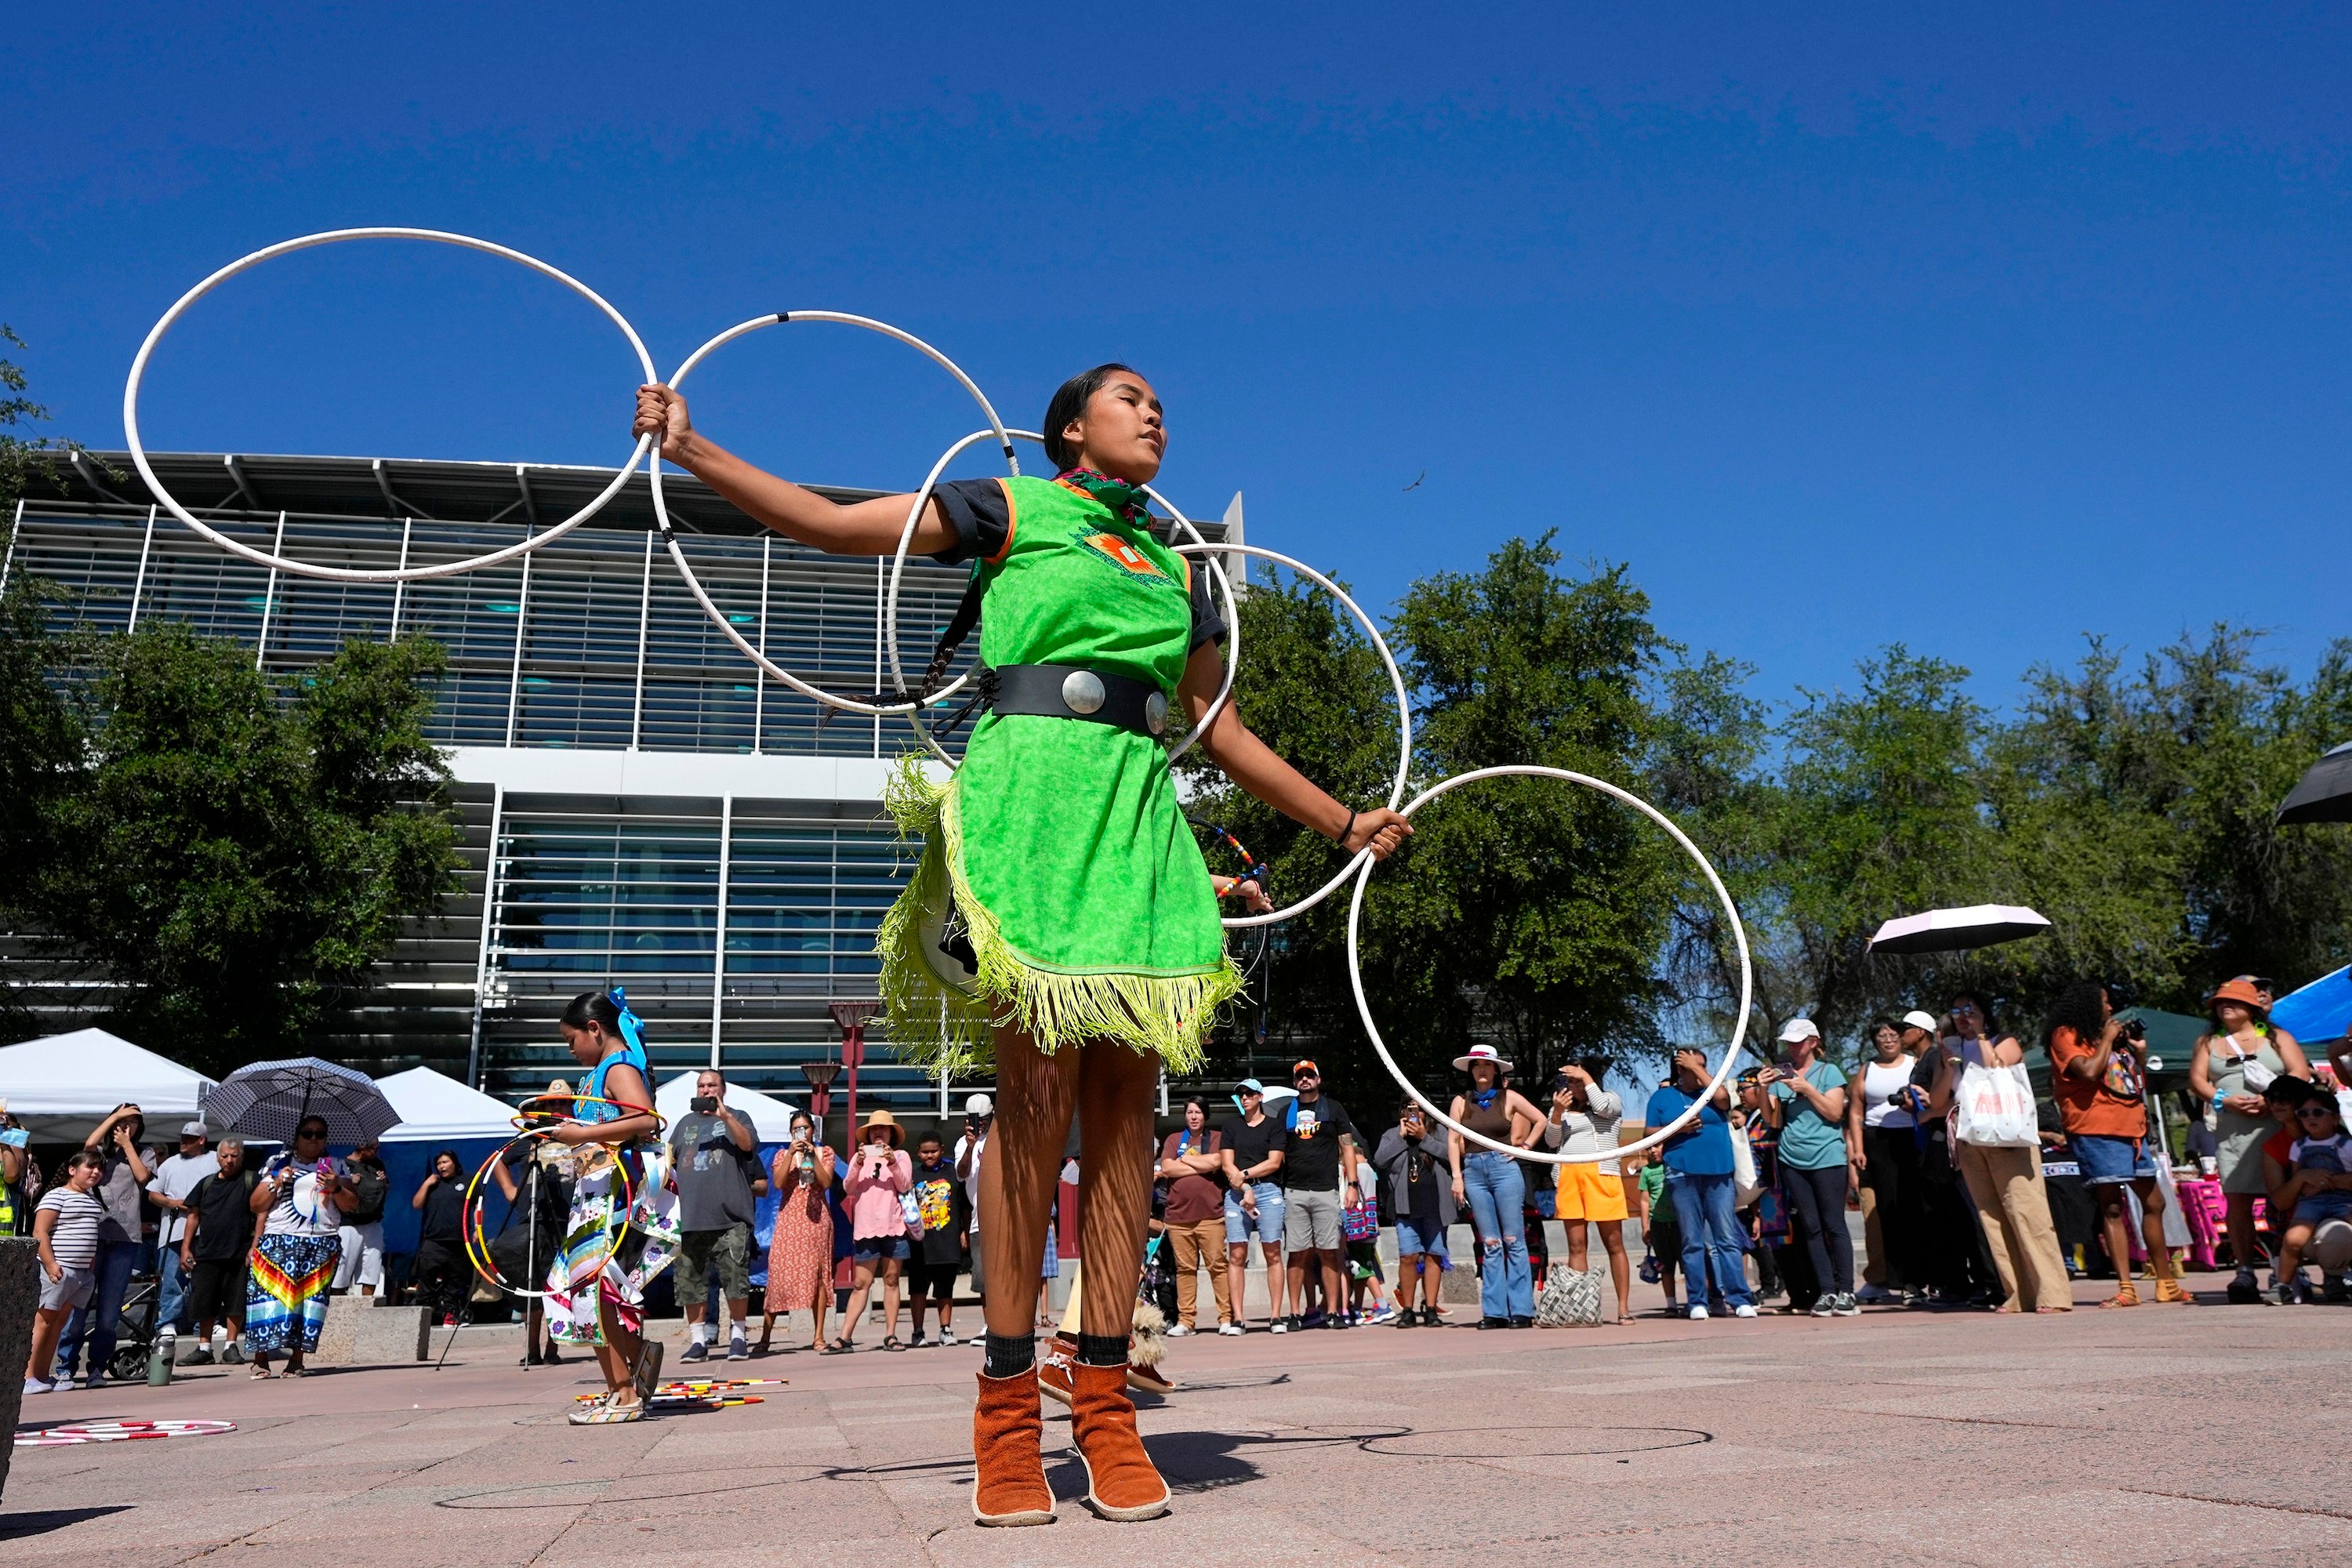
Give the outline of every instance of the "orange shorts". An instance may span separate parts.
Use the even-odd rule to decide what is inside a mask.
[[[1622,1176],[1592,1163],[1580,1163],[1560,1166],[1556,1191],[1556,1216],[1563,1220],[1621,1221],[1630,1216]]]

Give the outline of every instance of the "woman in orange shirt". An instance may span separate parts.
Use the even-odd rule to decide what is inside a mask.
[[[2147,1141],[2147,1121],[2144,1099],[2147,1044],[2141,1026],[2116,1019],[2106,986],[2093,981],[2078,981],[2063,991],[2053,1011],[2045,1040],[2053,1072],[2053,1092],[2084,1179],[2100,1202],[2105,1245],[2116,1269],[2119,1289],[2102,1307],[2123,1308],[2140,1305],[2131,1267],[2124,1190],[2128,1185],[2141,1201],[2145,1246],[2156,1275],[2157,1300],[2188,1305],[2194,1300],[2182,1290],[2162,1229],[2163,1197]]]

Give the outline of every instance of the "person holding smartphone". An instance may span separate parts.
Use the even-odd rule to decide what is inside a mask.
[[[1553,1079],[1549,1117],[1543,1137],[1547,1147],[1569,1152],[1603,1156],[1591,1163],[1561,1165],[1557,1179],[1555,1208],[1567,1234],[1570,1268],[1580,1274],[1588,1268],[1591,1233],[1597,1230],[1607,1256],[1619,1302],[1618,1322],[1630,1322],[1631,1268],[1623,1242],[1623,1223],[1630,1215],[1619,1161],[1614,1155],[1623,1112],[1621,1098],[1602,1087],[1599,1079],[1606,1064],[1598,1057],[1563,1063]]]
[[[2194,1304],[2182,1288],[2161,1228],[2165,1200],[2147,1146],[2145,1094],[2147,1044],[2143,1026],[2116,1017],[2108,987],[2097,981],[2077,981],[2062,992],[2051,1014],[2044,1040],[2053,1071],[2053,1092],[2084,1180],[2099,1201],[2104,1237],[2119,1287],[2102,1308],[2133,1308],[2142,1304],[2134,1282],[2124,1189],[2137,1193],[2143,1213],[2145,1243],[2156,1277],[2156,1300],[2164,1303]]]
[[[1448,1137],[1433,1130],[1423,1106],[1409,1098],[1400,1105],[1398,1124],[1385,1131],[1370,1160],[1374,1169],[1389,1181],[1398,1253],[1398,1327],[1444,1326],[1439,1289],[1449,1258],[1446,1235],[1457,1214],[1448,1173],[1452,1155]],[[1418,1279],[1422,1304],[1417,1310],[1412,1303]]]
[[[729,1360],[746,1360],[750,1258],[756,1197],[766,1190],[765,1175],[757,1158],[757,1139],[748,1120],[726,1105],[727,1080],[716,1068],[700,1071],[688,1114],[679,1118],[669,1137],[677,1189],[680,1234],[677,1291],[690,1339],[682,1361],[709,1359],[714,1326],[707,1321],[709,1286],[714,1277],[730,1317]]]
[[[863,1141],[852,1156],[843,1192],[850,1206],[855,1265],[854,1284],[842,1331],[824,1353],[850,1353],[854,1333],[867,1306],[877,1274],[884,1284],[885,1351],[898,1352],[907,1348],[898,1336],[901,1270],[912,1253],[901,1198],[913,1186],[912,1163],[901,1148],[905,1133],[887,1110],[872,1111],[862,1130]]]
[[[823,1349],[826,1315],[832,1300],[834,1267],[834,1218],[826,1195],[836,1181],[835,1152],[818,1140],[815,1121],[805,1110],[792,1114],[789,1145],[776,1152],[771,1163],[771,1180],[780,1199],[770,1247],[764,1317],[759,1352],[767,1352],[777,1316],[803,1309],[812,1313],[811,1350]]]
[[[1845,1212],[1849,1169],[1845,1128],[1849,1093],[1844,1070],[1822,1058],[1820,1031],[1809,1018],[1791,1019],[1780,1033],[1784,1058],[1759,1075],[1767,1093],[1767,1112],[1778,1130],[1778,1158],[1782,1179],[1822,1293],[1811,1311],[1814,1317],[1857,1316],[1861,1309],[1854,1297],[1852,1242]]]

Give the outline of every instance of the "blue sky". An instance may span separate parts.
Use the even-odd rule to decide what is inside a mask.
[[[245,250],[314,228],[407,223],[497,237],[575,271],[634,320],[666,369],[718,328],[764,310],[824,307],[877,314],[934,339],[1025,424],[1063,374],[1106,357],[1143,366],[1170,403],[1173,444],[1163,488],[1205,514],[1245,491],[1253,537],[1335,568],[1382,603],[1422,572],[1471,567],[1509,533],[1555,528],[1570,558],[1629,561],[1671,636],[1753,661],[1760,696],[1850,681],[1853,660],[1893,639],[1970,664],[1986,700],[2005,702],[2029,663],[2073,658],[2088,631],[2144,649],[2220,617],[2275,628],[2273,650],[2301,672],[2344,622],[2348,212],[2352,24],[2324,7],[1754,8],[1164,7],[1156,14],[981,7],[221,6],[33,7],[11,24],[0,305],[61,434],[117,444],[121,380],[140,337],[183,288]],[[143,416],[151,446],[588,462],[618,459],[634,370],[617,332],[553,286],[488,258],[385,245],[307,253],[244,278],[202,303],[159,354]],[[697,417],[716,437],[812,481],[906,486],[975,417],[945,376],[889,344],[814,327],[756,336],[696,373]]]

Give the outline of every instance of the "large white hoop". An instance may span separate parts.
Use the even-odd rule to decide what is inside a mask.
[[[1175,547],[1179,554],[1208,554],[1212,557],[1224,553],[1243,554],[1272,562],[1307,577],[1336,597],[1361,624],[1388,672],[1399,708],[1400,746],[1397,769],[1386,804],[1393,810],[1403,795],[1409,772],[1411,752],[1410,703],[1401,671],[1372,618],[1329,577],[1296,558],[1260,546],[1198,543]],[[1292,905],[1259,914],[1223,918],[1223,925],[1231,928],[1272,924],[1304,912],[1330,895],[1360,869],[1368,869],[1372,861],[1369,847],[1360,851],[1329,879],[1314,892]],[[1238,665],[1237,644],[1227,658],[1225,683],[1219,700],[1231,691]],[[1195,733],[1202,731],[1216,710],[1213,704]],[[1234,617],[1228,593],[1228,617]]]
[[[701,361],[723,345],[756,331],[796,321],[823,321],[858,327],[908,344],[946,369],[976,402],[990,426],[959,441],[937,463],[911,508],[899,542],[885,611],[886,637],[889,642],[894,677],[898,667],[895,639],[895,616],[899,571],[921,511],[947,462],[976,441],[994,436],[1014,477],[1020,472],[1010,433],[983,393],[959,365],[929,343],[886,322],[861,316],[823,310],[764,313],[725,330],[694,351],[667,383],[675,390]],[[740,634],[713,602],[683,555],[667,509],[658,450],[649,462],[650,489],[658,528],[670,559],[705,614],[729,639],[767,676],[825,706],[871,718],[911,712],[917,703],[871,704],[824,691],[775,663]],[[931,702],[943,701],[967,683],[968,673],[930,696]],[[944,758],[945,754],[917,724],[926,744]],[[894,689],[903,693],[908,689],[901,678]]]
[[[138,402],[143,375],[152,353],[167,331],[194,303],[226,280],[265,261],[302,249],[347,241],[384,238],[419,240],[472,249],[518,262],[568,287],[594,305],[624,332],[648,382],[656,377],[649,353],[633,326],[601,295],[554,266],[508,247],[456,233],[405,227],[369,227],[321,232],[290,239],[257,250],[217,270],[183,295],[152,327],[136,354],[125,388],[122,412],[126,442],[131,459],[157,501],[182,523],[221,548],[253,563],[294,575],[336,581],[384,584],[454,575],[506,562],[544,546],[592,518],[613,500],[653,444],[651,436],[639,438],[629,459],[594,499],[570,517],[512,545],[475,557],[446,563],[383,570],[327,566],[291,560],[239,542],[200,521],[164,487],[149,459],[138,427]]]
[[[1656,1147],[1697,1118],[1706,1103],[1728,1081],[1742,1047],[1752,1000],[1753,979],[1748,943],[1737,908],[1714,867],[1677,825],[1653,805],[1613,784],[1570,771],[1530,764],[1486,767],[1450,777],[1421,793],[1401,811],[1408,818],[1431,801],[1465,784],[1501,776],[1542,777],[1587,786],[1629,805],[1662,826],[1700,868],[1728,917],[1740,963],[1741,993],[1737,1022],[1721,1062],[1706,1089],[1684,1113],[1629,1145],[1587,1154],[1541,1152],[1498,1142],[1455,1121],[1410,1081],[1394,1060],[1376,1024],[1365,994],[1360,965],[1360,928],[1366,892],[1374,863],[1368,860],[1360,871],[1351,900],[1348,929],[1348,959],[1355,999],[1366,1034],[1396,1082],[1437,1121],[1475,1144],[1520,1159],[1553,1164],[1595,1163]]]

